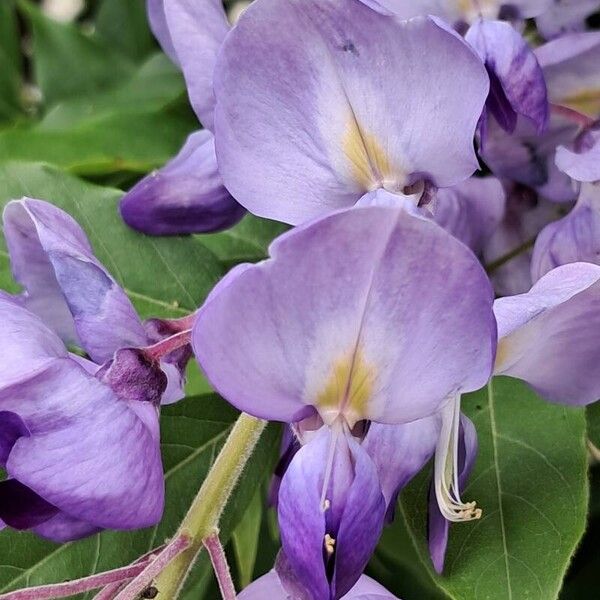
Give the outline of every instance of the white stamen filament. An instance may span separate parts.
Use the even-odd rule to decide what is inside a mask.
[[[336,540],[328,534],[325,534],[324,539],[324,543],[325,549],[328,555],[330,556],[334,553]]]
[[[330,501],[326,498],[332,473],[334,458],[338,437],[343,427],[342,417],[337,417],[331,425],[331,434],[325,471],[320,501],[321,510],[324,512],[330,508]]]
[[[476,507],[476,502],[463,502],[460,497],[458,477],[458,452],[460,417],[460,395],[448,400],[446,405],[442,410],[442,425],[440,435],[436,449],[434,473],[434,485],[437,502],[443,516],[448,520],[454,522],[467,521],[481,518],[482,510]]]

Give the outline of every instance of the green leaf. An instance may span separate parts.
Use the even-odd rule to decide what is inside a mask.
[[[590,441],[596,448],[600,448],[600,402],[596,402],[586,407],[586,412],[588,428],[588,437]],[[598,458],[600,458],[600,452]]]
[[[233,532],[232,541],[239,577],[240,587],[242,589],[251,583],[257,556],[264,502],[262,491],[259,487],[255,492],[253,499],[248,506],[244,515]]]
[[[102,39],[112,45],[125,55],[134,60],[140,60],[149,54],[155,46],[154,40],[149,28],[144,2],[140,0],[103,0],[98,9],[95,20],[96,34]]]
[[[0,5],[0,120],[15,117],[20,111],[21,60],[19,46],[19,35],[14,4],[13,0],[1,0]]]
[[[215,459],[237,416],[237,412],[215,394],[187,399],[177,404],[164,408],[161,417],[162,451],[166,482],[166,500],[164,517],[157,527],[131,532],[108,531],[81,541],[58,545],[42,540],[31,534],[4,530],[0,532],[0,593],[13,589],[85,576],[127,564],[157,546],[174,533]],[[270,426],[264,434],[227,506],[220,530],[222,539],[225,543],[255,494],[256,488],[268,476],[277,456],[279,433],[276,426]],[[210,569],[204,553],[195,567],[187,587],[191,589],[201,585]]]
[[[267,257],[269,245],[274,238],[290,228],[282,223],[261,218],[248,214],[237,225],[225,231],[214,234],[196,236],[198,240],[212,251],[222,262],[227,268],[243,262],[257,262]]]
[[[73,23],[59,23],[45,16],[37,7],[25,0],[19,0],[19,6],[32,27],[34,41],[32,58],[36,82],[40,88],[46,105],[52,105],[58,101],[79,94],[90,94],[115,84],[132,73],[133,64],[109,45],[102,43],[97,39],[86,35]]]
[[[76,96],[55,106],[39,124],[20,126],[0,132],[0,160],[44,161],[82,175],[101,175],[125,171],[141,174],[161,165],[176,154],[188,134],[199,126],[185,100],[185,87],[181,76],[164,55],[160,54],[150,58],[129,78],[116,87],[91,96]]]
[[[464,398],[463,409],[474,422],[479,436],[479,454],[469,485],[462,495],[464,500],[476,500],[483,511],[481,520],[452,525],[444,574],[441,578],[433,572],[426,547],[426,507],[429,476],[421,476],[403,492],[395,524],[385,533],[381,546],[387,557],[399,556],[396,562],[416,561],[427,575],[427,586],[434,584],[450,598],[464,600],[552,600],[557,598],[572,555],[585,529],[588,492],[584,410],[550,404],[540,399],[522,382],[505,378],[495,378],[488,388]],[[396,542],[396,533],[405,528],[413,547]],[[394,591],[400,595],[402,584],[397,582]],[[405,594],[404,600],[422,596]]]
[[[118,213],[118,202],[123,192],[90,184],[51,167],[37,164],[9,163],[0,165],[0,208],[11,199],[27,196],[50,201],[63,209],[74,217],[87,233],[97,256],[126,290],[142,316],[181,316],[196,309],[223,273],[219,260],[207,249],[190,237],[153,238],[136,233],[125,226]],[[6,269],[8,264],[5,246],[0,244],[0,256],[2,260],[2,281],[7,280]]]

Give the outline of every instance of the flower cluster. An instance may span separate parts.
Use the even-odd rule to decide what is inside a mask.
[[[0,519],[7,525],[58,540],[74,539],[104,528],[133,529],[156,523],[162,512],[163,482],[158,441],[159,406],[182,397],[183,371],[192,351],[213,388],[241,412],[286,424],[281,454],[269,495],[277,511],[282,548],[274,569],[242,592],[241,599],[371,600],[395,597],[363,573],[403,487],[433,459],[429,504],[429,549],[435,570],[443,570],[450,523],[477,520],[486,508],[461,497],[477,454],[477,429],[461,411],[461,395],[484,387],[495,374],[522,379],[547,401],[581,406],[600,399],[600,135],[600,34],[585,31],[583,7],[551,0],[254,0],[234,25],[230,25],[220,0],[147,0],[150,25],[165,51],[184,73],[191,103],[204,129],[191,135],[176,159],[138,183],[121,201],[121,215],[130,226],[152,235],[201,233],[231,227],[248,212],[295,226],[272,243],[266,261],[238,265],[221,280],[197,312],[181,321],[140,321],[126,295],[94,255],[81,228],[63,212],[38,200],[12,201],[4,211],[4,229],[15,279],[26,290],[19,296],[0,295],[2,317],[0,382],[0,462],[9,478],[0,483]],[[533,17],[544,43],[529,34]]]

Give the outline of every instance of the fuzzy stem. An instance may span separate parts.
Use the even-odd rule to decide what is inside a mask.
[[[204,545],[208,552],[216,577],[223,600],[236,600],[236,594],[233,582],[231,576],[230,570],[224,550],[218,536],[218,531],[204,539]]]
[[[191,339],[191,329],[187,329],[171,336],[152,345],[142,349],[145,355],[154,360],[158,360],[176,350],[190,343]]]
[[[141,563],[105,572],[79,579],[62,583],[45,585],[16,591],[0,595],[0,600],[47,600],[66,597],[113,584],[121,583],[137,576],[143,571],[149,563],[148,559],[147,561]]]
[[[190,547],[179,555],[157,578],[155,584],[163,598],[176,599],[189,572],[203,546],[204,541],[217,529],[221,515],[234,488],[266,425],[267,422],[242,413],[235,424],[181,525],[179,529],[192,537]]]
[[[189,536],[184,532],[180,532],[173,539],[156,557],[147,563],[145,569],[140,573],[121,591],[116,595],[115,600],[135,600],[169,564],[173,560],[190,546],[191,541]]]

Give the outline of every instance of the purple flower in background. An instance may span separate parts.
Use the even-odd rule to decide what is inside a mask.
[[[494,310],[498,324],[498,348],[494,373],[518,378],[527,382],[543,397],[551,401],[573,405],[583,405],[596,401],[600,396],[600,372],[597,367],[600,360],[600,348],[598,344],[598,332],[600,328],[600,266],[582,262],[561,266],[547,273],[526,294],[498,299],[494,304]]]
[[[164,484],[160,454],[157,404],[123,397],[116,388],[97,374],[98,366],[89,360],[69,353],[63,342],[39,317],[14,301],[5,298],[0,300],[0,463],[8,477],[0,483],[0,520],[16,529],[31,529],[40,535],[59,542],[75,539],[95,532],[102,528],[131,529],[153,525],[160,519],[163,507]],[[138,382],[138,391],[151,385]]]
[[[478,178],[473,177],[455,186],[439,190],[436,196],[433,218],[437,223],[472,249],[475,253],[479,254],[502,221],[506,207],[506,196],[501,182],[493,177]]]
[[[490,19],[504,19],[512,21],[534,17],[541,14],[550,7],[552,0],[363,0],[363,2],[385,13],[394,15],[402,19],[407,19],[417,16],[430,14],[443,18],[450,24],[459,26],[463,24],[467,24],[481,18]]]
[[[191,105],[206,129],[190,135],[178,155],[160,170],[152,173],[141,180],[122,199],[120,209],[124,221],[135,229],[151,235],[168,235],[211,232],[231,227],[244,216],[245,211],[231,196],[225,187],[219,174],[214,148],[213,125],[214,98],[212,82],[217,53],[230,28],[221,0],[147,0],[147,11],[152,30],[170,59],[183,70]]]
[[[465,39],[475,50],[484,62],[490,78],[490,92],[486,105],[488,112],[506,132],[513,133],[517,124],[517,119],[520,114],[531,122],[539,134],[546,128],[548,117],[548,103],[546,86],[542,70],[533,51],[523,37],[509,23],[479,19],[466,32]],[[481,132],[485,138],[485,122]]]
[[[14,278],[25,289],[18,299],[27,309],[36,314],[67,343],[79,347],[98,367],[113,359],[115,352],[125,348],[143,348],[171,335],[175,331],[166,331],[158,336],[154,321],[144,326],[124,291],[94,255],[86,235],[73,218],[63,211],[47,202],[27,198],[7,204],[3,214],[3,227]],[[186,364],[180,353],[165,356],[160,365],[168,377],[168,388],[163,397],[164,404],[183,398],[184,372]],[[187,359],[190,352],[188,344]]]
[[[571,212],[563,218],[546,226],[538,236],[534,247],[531,265],[531,272],[532,280],[536,281],[556,267],[567,264],[581,261],[600,264],[600,189],[597,184],[583,184],[578,202]]]
[[[297,224],[333,210],[354,205],[364,194],[381,188],[398,195],[418,198],[430,187],[449,187],[467,178],[478,166],[473,146],[474,131],[490,87],[484,67],[465,42],[428,17],[404,22],[382,15],[356,0],[257,0],[250,5],[226,39],[219,54],[215,74],[215,120],[217,159],[225,184],[237,200],[254,214]]]
[[[549,40],[567,34],[586,30],[585,19],[600,9],[600,0],[553,0],[550,7],[545,11],[535,18],[538,31],[545,39]]]
[[[381,452],[384,446],[402,448],[402,434],[387,442],[382,435],[379,451],[376,424],[402,425],[440,413],[445,434],[439,437],[439,458],[445,465],[453,453],[451,441],[459,423],[454,410],[461,393],[481,387],[490,376],[496,340],[495,323],[491,310],[492,294],[487,277],[470,250],[431,221],[415,217],[400,208],[373,206],[338,212],[284,234],[270,246],[270,260],[236,269],[199,310],[192,341],[198,361],[215,389],[239,409],[259,417],[294,424],[301,446],[288,465],[279,487],[278,509],[283,548],[294,572],[314,598],[340,598],[353,587],[375,547],[389,503],[404,476],[396,468],[389,475],[380,472],[389,466]],[[439,501],[445,513],[460,521],[478,516],[472,503],[462,503],[451,481],[439,485]],[[415,449],[416,457],[407,460],[406,472],[420,468],[426,451]]]
[[[507,184],[507,193],[506,210],[501,223],[494,231],[484,245],[483,255],[497,294],[502,296],[522,293],[528,291],[532,285],[531,270],[532,248],[537,235],[547,225],[560,217],[564,206],[545,200],[538,196],[534,190],[521,185]]]
[[[562,147],[558,147],[556,155],[556,164],[559,169],[568,175],[574,180],[582,182],[595,182],[600,181],[600,125],[597,121],[589,128],[584,130],[576,139],[572,148]]]

